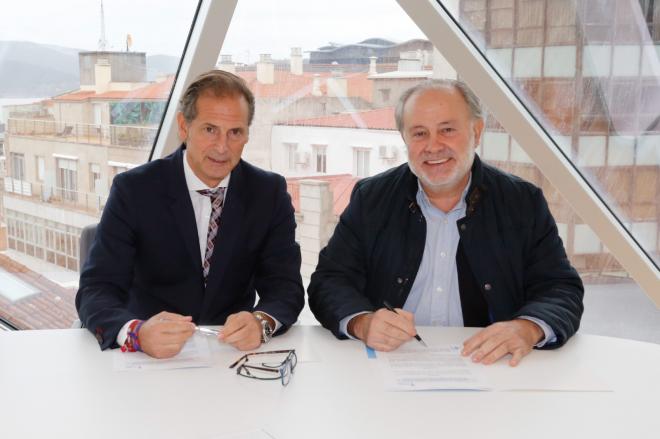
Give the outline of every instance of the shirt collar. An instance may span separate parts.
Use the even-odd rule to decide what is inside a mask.
[[[219,187],[223,187],[227,188],[229,184],[231,173],[229,173],[216,187],[212,187],[207,186],[204,182],[199,179],[190,166],[187,159],[187,151],[184,149],[183,160],[184,174],[185,176],[187,187],[190,192],[208,189],[214,189]]]
[[[452,208],[450,212],[461,210],[465,210],[467,206],[466,197],[470,187],[472,179],[472,172],[469,173],[469,178],[465,187],[457,204]],[[435,207],[430,201],[422,186],[418,178],[418,199],[420,198],[424,203],[426,207]]]

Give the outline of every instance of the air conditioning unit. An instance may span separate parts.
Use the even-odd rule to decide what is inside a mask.
[[[393,160],[397,158],[398,153],[398,149],[396,146],[390,145],[381,145],[379,148],[379,157],[382,159],[389,160]]]
[[[304,165],[305,166],[309,164],[310,160],[310,154],[309,152],[305,152],[297,151],[295,154],[295,160],[296,164]]]

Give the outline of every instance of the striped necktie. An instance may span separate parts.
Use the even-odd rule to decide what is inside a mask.
[[[214,242],[217,235],[220,217],[222,209],[226,187],[220,187],[215,189],[207,189],[197,191],[199,194],[210,197],[212,206],[208,230],[206,250],[204,255],[203,268],[204,283],[206,288],[207,280],[210,268],[210,263],[214,248]]]

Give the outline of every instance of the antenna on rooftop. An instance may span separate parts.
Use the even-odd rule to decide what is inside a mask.
[[[103,2],[102,0],[100,1],[101,11],[100,17],[101,23],[101,31],[100,38],[98,42],[98,50],[101,51],[105,51],[107,46],[107,42],[105,34],[105,22],[104,13]]]

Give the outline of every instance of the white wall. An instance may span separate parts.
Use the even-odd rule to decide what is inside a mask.
[[[272,170],[288,177],[317,175],[313,145],[327,145],[326,174],[353,174],[354,170],[353,159],[354,148],[366,148],[371,150],[369,160],[369,175],[374,175],[405,162],[407,157],[403,140],[397,131],[341,128],[292,126],[274,125],[271,140]],[[288,153],[287,144],[297,144],[297,151],[304,153],[308,153],[310,158],[307,166],[297,165],[295,170],[290,170],[288,164]],[[393,145],[397,148],[396,158],[387,160],[379,157],[379,149],[380,145]]]

